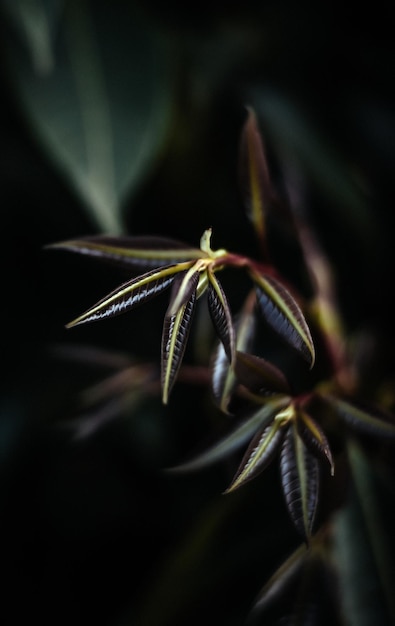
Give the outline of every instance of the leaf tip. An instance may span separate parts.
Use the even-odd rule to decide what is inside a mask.
[[[309,370],[311,371],[315,365],[316,357],[314,345],[311,341],[311,345],[309,346],[310,358],[311,356],[310,361]]]
[[[68,329],[74,328],[76,326],[81,324],[85,322],[84,316],[80,316],[76,318],[65,324],[65,328]]]

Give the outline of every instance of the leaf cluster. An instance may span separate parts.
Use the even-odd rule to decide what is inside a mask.
[[[293,212],[291,206],[279,196],[272,183],[262,140],[254,111],[249,107],[240,142],[240,181],[247,213],[259,242],[262,257],[258,260],[223,248],[213,249],[211,243],[212,231],[209,227],[202,235],[199,248],[178,241],[153,235],[137,237],[92,236],[53,244],[51,248],[74,252],[126,268],[133,276],[67,324],[67,328],[109,318],[131,310],[169,289],[170,295],[162,329],[160,382],[163,403],[167,404],[180,371],[195,311],[199,301],[205,300],[218,341],[213,350],[211,365],[211,390],[214,401],[220,410],[231,415],[236,424],[224,438],[198,456],[172,469],[178,472],[203,468],[244,447],[245,451],[234,476],[225,493],[231,493],[256,477],[278,457],[283,496],[291,521],[303,541],[310,545],[313,539],[324,465],[332,478],[336,469],[336,455],[332,450],[331,439],[340,440],[341,451],[346,449],[348,440],[359,434],[391,439],[395,438],[395,419],[379,411],[359,406],[356,399],[357,379],[343,331],[329,266],[304,216]],[[301,249],[313,296],[305,299],[278,270],[270,258],[267,216],[280,211]],[[265,358],[256,336],[262,323],[269,327],[300,360],[299,367],[309,367],[308,383],[300,387],[287,372]],[[251,288],[241,310],[235,315],[218,275],[225,270],[244,272]],[[325,377],[313,374],[317,356],[324,364]],[[322,352],[316,356],[316,339]]]

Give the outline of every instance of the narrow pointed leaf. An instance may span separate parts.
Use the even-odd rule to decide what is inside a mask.
[[[218,343],[213,353],[211,365],[211,387],[214,400],[220,409],[226,413],[229,413],[229,406],[232,396],[237,385],[237,381],[222,343],[218,339]]]
[[[67,325],[68,328],[84,323],[100,320],[106,318],[112,317],[127,311],[159,294],[170,286],[174,279],[175,274],[182,270],[183,266],[181,264],[168,266],[164,268],[153,270],[145,274],[123,284],[109,294],[81,315]]]
[[[386,483],[380,473],[375,470],[364,448],[355,441],[349,439],[347,447],[348,459],[352,478],[347,501],[334,517],[332,528],[333,546],[333,556],[337,566],[341,606],[347,625],[352,626],[391,625],[395,624],[395,602],[394,591],[395,565],[393,555],[393,532],[395,520],[393,502],[393,479]],[[393,472],[386,475],[392,478]]]
[[[242,384],[255,393],[289,393],[290,390],[288,382],[285,376],[276,366],[261,358],[238,350],[236,356],[235,369],[236,375],[238,379]]]
[[[316,457],[310,453],[297,433],[296,426],[293,422],[289,427],[282,446],[280,463],[282,486],[287,507],[291,518],[298,532],[308,543],[312,530],[318,501],[319,479],[319,466]]]
[[[280,448],[286,430],[281,421],[275,421],[257,434],[251,442],[244,456],[232,482],[226,492],[228,494],[254,478],[264,470],[271,462]]]
[[[75,252],[92,257],[96,259],[117,264],[128,268],[132,266],[144,271],[153,268],[199,258],[203,255],[200,249],[189,247],[183,243],[168,238],[152,236],[125,237],[115,237],[99,235],[74,240],[70,240],[49,245],[47,248],[65,250]]]
[[[253,613],[258,613],[286,594],[297,576],[299,578],[301,570],[306,560],[307,552],[306,544],[302,544],[286,559],[274,573],[260,591],[253,608]]]
[[[251,416],[236,427],[230,433],[215,444],[200,454],[186,462],[170,469],[170,471],[182,471],[199,470],[223,459],[237,450],[248,442],[258,429],[262,430],[265,424],[274,417],[274,415],[288,403],[289,399],[278,399],[270,401]]]
[[[395,438],[395,417],[391,414],[385,413],[377,409],[367,410],[347,401],[328,394],[322,395],[325,399],[345,423],[354,430],[358,432],[386,438]]]
[[[106,4],[84,0],[69,2],[18,1],[10,0],[13,5],[36,6],[35,14],[49,14],[48,6],[60,5],[54,31],[41,18],[35,30],[35,63],[12,28],[3,29],[2,51],[10,89],[35,138],[47,153],[51,166],[58,167],[102,232],[120,233],[124,230],[123,208],[149,174],[160,155],[172,118],[172,111],[175,59],[172,47],[145,13],[132,2],[118,3],[117,10],[109,11]],[[42,49],[37,59],[37,43]]]
[[[171,317],[178,313],[178,312],[190,298],[193,293],[196,295],[200,277],[200,273],[196,269],[194,264],[188,271],[186,271],[179,275],[173,284],[171,297],[166,315],[167,317]]]
[[[271,182],[264,150],[263,143],[259,130],[255,113],[252,109],[248,108],[248,116],[243,128],[241,136],[240,147],[239,175],[241,188],[248,216],[252,223],[261,244],[264,242],[266,233],[265,222],[265,217],[275,195]]]
[[[230,364],[222,343],[219,342],[212,359],[212,391],[215,400],[221,410],[228,413],[229,404],[233,393],[238,383],[233,369]],[[236,347],[241,351],[248,351],[252,346],[256,328],[256,318],[247,306],[236,319],[235,323],[236,341]]]
[[[314,419],[311,418],[308,414],[301,410],[299,410],[297,414],[297,428],[300,436],[308,449],[319,458],[324,459],[329,462],[332,476],[334,475],[334,463],[329,444],[325,434],[321,428]]]
[[[192,320],[196,302],[196,289],[199,276],[196,272],[194,278],[195,289],[193,291],[191,283],[189,286],[191,289],[189,298],[180,308],[175,314],[166,315],[163,328],[162,339],[161,374],[162,392],[162,401],[166,404],[180,368],[184,354]]]
[[[213,273],[209,271],[208,274],[209,281],[208,292],[208,305],[211,318],[217,334],[223,345],[227,356],[230,362],[234,362],[235,352],[235,335],[231,313],[226,296],[221,285]]]
[[[272,277],[262,275],[255,272],[251,272],[251,276],[257,286],[257,299],[260,310],[267,323],[291,345],[300,352],[303,357],[309,362],[310,368],[313,367],[315,359],[315,351],[313,342],[309,328],[302,312],[299,306],[293,297],[285,287],[276,279]]]

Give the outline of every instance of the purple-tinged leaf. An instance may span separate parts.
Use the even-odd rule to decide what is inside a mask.
[[[284,374],[275,366],[262,358],[237,350],[235,366],[235,371],[237,379],[246,387],[255,393],[289,393],[290,390],[288,382]]]
[[[211,364],[211,387],[214,400],[220,409],[226,413],[229,413],[229,404],[237,383],[233,370],[230,364],[222,343],[219,341],[213,353]]]
[[[242,131],[240,145],[239,156],[239,174],[240,184],[248,216],[253,225],[259,241],[263,245],[265,241],[266,232],[265,223],[265,217],[269,208],[273,202],[275,195],[273,187],[271,182],[264,150],[263,143],[259,130],[255,113],[252,109],[248,108],[248,116]]]
[[[295,422],[289,425],[282,447],[280,466],[283,492],[290,516],[299,534],[308,542],[310,538],[314,522],[318,502],[319,484],[319,467],[317,458],[311,454],[298,434]]]
[[[264,276],[254,271],[250,271],[251,277],[257,286],[257,301],[261,312],[267,323],[308,361],[311,369],[313,367],[315,359],[315,351],[313,342],[309,328],[302,312],[294,298],[284,286],[275,278],[268,276]]]
[[[191,262],[184,264],[173,265],[151,271],[124,283],[78,317],[69,323],[65,327],[70,328],[80,324],[99,320],[121,314],[154,297],[165,290],[172,284],[175,274],[186,269]]]
[[[297,427],[298,433],[309,450],[319,458],[329,462],[332,477],[334,474],[334,462],[328,441],[324,432],[314,419],[304,411],[298,409],[297,416]]]
[[[329,394],[321,394],[321,397],[334,409],[336,413],[344,422],[347,426],[354,430],[363,434],[371,435],[386,438],[395,438],[395,416],[378,409],[369,408],[368,409],[357,406],[355,404]]]
[[[173,287],[172,299],[168,311],[173,308],[173,303],[181,286],[188,296],[187,300],[183,302],[177,312],[173,312],[167,313],[165,317],[162,336],[161,367],[162,401],[166,404],[180,368],[184,354],[194,312],[196,303],[196,291],[199,278],[199,272],[194,272],[190,277],[187,285],[183,284],[185,277],[180,278]]]
[[[202,254],[201,250],[189,246],[181,242],[167,238],[154,236],[118,237],[99,235],[66,241],[49,245],[47,248],[65,250],[75,252],[92,257],[99,260],[127,267],[137,267],[140,271],[195,259],[201,258]]]
[[[230,493],[254,478],[259,474],[271,463],[278,451],[283,440],[286,429],[283,422],[279,420],[274,420],[269,426],[258,432],[251,442],[243,458],[232,482],[225,493]]]
[[[197,291],[201,275],[200,273],[196,268],[194,263],[186,272],[179,274],[173,284],[171,295],[166,315],[168,317],[175,315],[190,298],[193,293],[197,296]]]
[[[223,459],[227,456],[233,453],[244,445],[251,439],[258,429],[260,430],[282,409],[289,403],[289,399],[278,399],[270,400],[250,417],[239,424],[227,435],[205,451],[188,461],[169,470],[178,472],[199,470]]]
[[[227,356],[230,362],[233,363],[235,354],[235,335],[231,313],[225,294],[221,285],[213,273],[208,271],[209,284],[208,289],[208,302],[209,312],[216,332],[224,347]]]
[[[238,383],[233,369],[230,364],[222,343],[219,342],[212,359],[212,390],[214,399],[222,411],[228,412],[229,404],[233,393]],[[248,351],[252,346],[256,328],[256,318],[250,310],[249,301],[252,298],[248,298],[245,306],[242,311],[236,318],[235,324],[236,340],[236,347],[242,351]]]

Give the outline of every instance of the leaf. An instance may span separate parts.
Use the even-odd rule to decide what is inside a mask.
[[[229,404],[233,393],[238,383],[233,369],[230,364],[223,347],[223,344],[219,342],[212,359],[212,391],[215,400],[222,411],[228,412]],[[255,335],[256,323],[256,318],[252,313],[249,304],[252,298],[248,297],[242,312],[235,319],[236,347],[241,351],[247,350],[251,347]]]
[[[252,610],[251,616],[255,617],[254,624],[274,624],[284,626],[339,626],[344,623],[339,617],[338,600],[339,590],[337,585],[336,574],[328,555],[328,550],[326,545],[314,543],[316,536],[312,540],[311,546],[302,545],[286,559],[270,578],[261,591]]]
[[[245,420],[214,445],[192,459],[169,470],[179,472],[195,470],[201,469],[221,460],[234,452],[244,445],[256,433],[257,429],[261,429],[276,413],[289,403],[289,398],[285,399],[277,399],[276,400],[268,401],[266,405],[255,412],[249,418]]]
[[[182,272],[177,278],[173,285],[172,292],[166,316],[171,317],[178,313],[179,309],[189,300],[192,294],[197,295],[197,290],[201,275],[194,263],[186,272]]]
[[[163,328],[162,339],[161,373],[162,393],[163,404],[167,404],[169,396],[177,376],[184,354],[195,307],[196,299],[196,289],[199,278],[199,274],[196,271],[189,282],[187,291],[188,293],[188,299],[184,302],[176,313],[166,314]],[[172,302],[168,308],[172,309]]]
[[[352,477],[348,501],[335,516],[333,522],[333,557],[337,567],[341,594],[341,601],[345,622],[351,626],[389,625],[395,623],[395,603],[393,590],[395,573],[392,541],[394,524],[393,487],[384,486],[361,447],[355,440],[348,442],[348,456]]]
[[[266,236],[265,217],[275,195],[270,178],[262,140],[259,130],[255,113],[252,109],[248,107],[248,116],[242,130],[240,145],[239,174],[241,187],[248,215],[252,222],[256,233],[261,244],[264,244]]]
[[[37,75],[45,75],[54,67],[54,44],[57,30],[63,8],[64,0],[20,0],[16,3],[15,0],[3,0],[3,9],[5,14],[14,24],[20,37],[21,43],[25,45],[30,55],[30,60],[32,68]]]
[[[122,206],[148,175],[157,159],[169,126],[172,105],[171,48],[163,36],[133,3],[121,3],[116,10],[108,11],[106,4],[85,0],[70,0],[64,5],[53,51],[53,63],[46,72],[38,74],[32,66],[26,51],[17,38],[10,37],[4,42],[7,68],[10,80],[35,135],[52,160],[71,184],[100,230],[115,234],[123,231]]]
[[[275,90],[258,88],[255,92],[250,94],[250,100],[266,127],[272,142],[277,148],[279,155],[284,154],[301,164],[309,179],[313,180],[325,198],[331,199],[332,219],[337,219],[341,229],[347,219],[351,234],[366,245],[373,246],[372,241],[377,235],[376,225],[370,213],[366,198],[360,188],[356,185],[349,164],[345,163],[341,155],[334,146],[332,138],[323,134],[322,129],[312,123],[310,113],[301,108],[295,101]],[[334,212],[338,211],[337,217]]]
[[[282,446],[280,466],[283,491],[290,516],[299,534],[308,542],[312,531],[318,501],[319,479],[319,468],[317,458],[310,453],[297,433],[296,424],[292,423],[289,427]]]
[[[235,335],[231,313],[226,296],[221,285],[212,271],[208,271],[209,284],[208,287],[208,305],[211,318],[216,332],[224,347],[227,356],[231,364],[234,360],[235,354]]]
[[[183,269],[181,265],[172,265],[160,269],[156,269],[124,283],[113,291],[66,326],[68,328],[84,323],[91,322],[111,317],[123,313],[148,300],[159,294],[170,286],[174,279],[174,275]]]
[[[274,602],[282,598],[288,592],[289,588],[294,582],[296,577],[300,578],[301,572],[307,556],[307,549],[305,544],[302,544],[285,560],[269,579],[259,593],[252,610],[254,614],[260,612],[270,606]]]
[[[352,403],[329,394],[321,394],[322,396],[335,411],[340,418],[350,427],[354,430],[361,433],[386,438],[391,438],[395,437],[395,418],[392,414],[384,413],[383,411],[361,408]]]
[[[271,462],[277,453],[283,440],[285,432],[284,424],[278,420],[274,420],[274,422],[268,426],[262,431],[258,432],[251,442],[243,458],[232,482],[225,493],[230,493],[254,478],[266,468]]]
[[[310,331],[301,309],[287,289],[275,278],[267,276],[263,276],[254,271],[250,271],[251,276],[258,287],[257,292],[257,299],[260,310],[267,323],[291,345],[309,362],[310,368],[313,367],[315,359],[315,351],[313,342]]]
[[[297,413],[297,425],[298,433],[309,450],[319,458],[324,458],[330,465],[332,477],[334,474],[334,463],[329,444],[325,434],[315,420],[314,420],[305,412],[299,409]]]
[[[242,384],[255,393],[290,393],[289,385],[285,376],[277,367],[260,357],[237,350],[235,366],[235,372],[238,379]]]
[[[114,237],[103,235],[98,235],[75,240],[71,240],[48,245],[47,248],[65,250],[86,255],[105,262],[110,262],[127,268],[136,267],[141,271],[185,261],[200,258],[202,253],[199,249],[189,247],[184,243],[167,238],[154,236]]]

